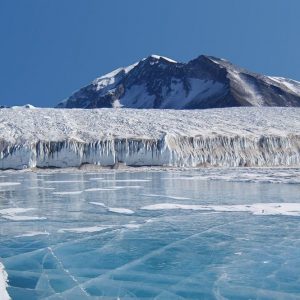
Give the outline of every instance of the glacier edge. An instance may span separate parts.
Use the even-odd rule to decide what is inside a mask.
[[[120,163],[129,166],[159,166],[182,167],[258,167],[291,166],[300,166],[300,136],[295,135],[287,136],[263,136],[259,137],[235,136],[200,136],[194,137],[167,135],[160,139],[141,139],[119,138],[94,141],[88,143],[74,140],[58,141],[40,141],[36,143],[11,145],[2,143],[0,155],[0,169],[12,169],[62,167],[79,167],[84,164],[94,164],[102,166],[114,166]]]
[[[238,108],[199,110],[146,110],[124,109],[96,109],[92,110],[80,109],[28,109],[24,108],[0,110],[0,169],[48,168],[53,167],[79,167],[84,164],[93,164],[108,167],[116,166],[120,163],[130,166],[208,167],[212,166],[223,167],[255,167],[300,166],[300,108],[263,108],[245,107]]]

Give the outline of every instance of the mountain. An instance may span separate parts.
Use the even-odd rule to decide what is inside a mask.
[[[300,106],[300,82],[279,77],[271,77],[248,71],[233,64],[226,60],[210,56],[202,55],[186,63],[181,63],[162,56],[152,55],[136,63],[124,68],[120,68],[96,79],[90,84],[77,91],[67,99],[58,104],[56,108],[92,108],[115,107],[140,108],[187,109],[214,108],[246,106]]]

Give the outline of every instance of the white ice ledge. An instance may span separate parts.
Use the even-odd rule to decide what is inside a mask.
[[[37,167],[75,167],[84,164],[95,164],[103,166],[113,166],[120,163],[130,166],[167,166],[190,167],[217,166],[226,167],[249,166],[300,166],[300,108],[254,108],[237,108],[181,111],[170,110],[96,109],[92,110],[74,109],[70,110],[66,109],[0,109],[0,169],[19,169]]]
[[[2,263],[0,261],[0,299],[3,300],[9,300],[11,299],[7,292],[6,287],[7,289],[7,284],[8,280],[7,277],[8,277],[6,272]]]

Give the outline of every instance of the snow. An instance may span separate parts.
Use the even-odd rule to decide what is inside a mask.
[[[132,166],[162,166],[185,167],[210,166],[230,167],[243,166],[300,166],[300,108],[290,108],[244,107],[238,108],[199,110],[172,110],[96,109],[92,110],[78,109],[15,109],[0,109],[0,137],[1,141],[0,162],[0,169],[20,169],[38,167],[77,167],[83,164],[94,164],[102,166],[113,166],[119,162]],[[47,183],[68,183],[65,181],[50,181]],[[73,184],[77,181],[67,181]]]
[[[117,69],[102,76],[98,78],[93,81],[93,84],[97,86],[95,90],[99,90],[105,88],[105,91],[109,90],[107,89],[112,89],[124,75],[131,71],[136,65],[137,67],[138,62],[135,63],[126,67],[122,67]]]
[[[0,299],[3,300],[9,300],[11,299],[6,290],[8,279],[7,279],[8,277],[6,272],[2,263],[0,261]]]
[[[36,107],[30,104],[25,104],[27,105],[19,106],[12,106],[11,109],[24,109],[22,108],[31,109],[36,109]]]
[[[177,63],[178,62],[167,57],[153,54],[149,56],[156,59],[163,59],[169,62],[173,63]]]
[[[77,233],[87,233],[100,232],[104,230],[112,228],[112,226],[92,226],[90,227],[71,228],[64,228],[59,230],[58,232],[62,233],[66,232]]]
[[[146,84],[141,84],[143,85],[134,85],[129,89],[127,89],[125,94],[120,100],[120,105],[123,106],[131,108],[152,108],[154,104],[155,96],[156,95],[150,95],[148,94]]]
[[[273,81],[275,81],[278,85],[278,83],[283,85],[295,94],[300,95],[300,82],[294,80],[281,77],[275,77],[269,76],[269,78]]]
[[[0,211],[0,217],[1,217],[8,220],[17,221],[28,221],[43,220],[47,219],[45,217],[33,216],[23,215],[19,215],[22,213],[26,213],[30,211],[35,210],[35,208],[21,208],[16,207],[12,208],[2,209]]]
[[[17,208],[13,208],[1,209],[0,211],[0,215],[14,215],[18,214],[23,213],[34,210],[36,208],[23,208],[15,207]]]
[[[240,205],[192,205],[186,204],[164,203],[155,204],[142,207],[141,209],[146,210],[179,210],[177,209],[184,210],[207,211],[224,212],[247,212],[251,213],[255,215],[281,215],[296,216],[300,216],[300,203],[259,203]]]
[[[62,192],[53,192],[53,195],[77,195],[82,194],[82,191],[66,191]]]
[[[1,182],[0,184],[0,188],[3,187],[11,186],[20,185],[20,182]]]
[[[108,211],[111,212],[117,213],[120,214],[126,214],[131,215],[129,214],[134,214],[134,211],[131,210],[126,208],[109,207],[108,207]]]
[[[101,90],[101,95],[105,95],[108,91],[112,91],[115,88],[122,78],[136,66],[137,66],[139,62],[137,62],[133,64],[126,67],[123,67],[115,69],[115,70],[95,79],[92,83],[92,85],[96,90],[97,91]],[[62,108],[66,107],[68,100],[67,98],[59,103],[59,106]],[[117,99],[114,105],[115,108],[122,107],[122,106],[118,99]],[[75,92],[76,97],[79,98],[84,95],[82,95],[82,90],[78,90],[80,91]],[[89,101],[85,104],[87,105]]]
[[[164,90],[163,97],[165,99],[162,105],[162,108],[166,108],[179,109],[185,107],[195,99],[206,99],[209,97],[217,97],[224,92],[225,87],[222,83],[210,80],[205,80],[194,78],[190,78],[188,79],[190,86],[190,90],[187,96],[182,81],[173,78],[171,82],[171,90]]]
[[[125,214],[129,215],[134,214],[134,211],[130,209],[126,208],[116,207],[109,207],[104,204],[105,203],[99,202],[95,202],[91,201],[93,202],[89,202],[90,204],[99,206],[105,208],[107,211],[119,214]]]
[[[15,236],[17,237],[31,237],[43,235],[49,235],[50,233],[46,231],[29,231],[20,235]]]
[[[253,84],[244,78],[242,78],[242,73],[238,72],[234,70],[228,70],[228,71],[232,77],[234,83],[238,86],[239,86],[243,87],[244,91],[246,94],[245,98],[247,102],[254,106],[263,106],[263,99],[261,95],[257,90],[254,84]]]
[[[92,188],[88,189],[85,189],[85,192],[91,192],[106,191],[113,191],[117,189],[114,188]]]
[[[187,197],[182,197],[169,195],[165,195],[151,194],[143,194],[143,196],[150,197],[159,198],[157,197],[161,198],[160,197],[173,199],[178,200],[187,200],[191,199]]]
[[[90,204],[97,205],[102,207],[106,207],[106,205],[104,203],[100,202],[95,202],[91,201],[93,202],[89,202]]]

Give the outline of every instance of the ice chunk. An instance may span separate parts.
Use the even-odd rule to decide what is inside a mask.
[[[3,300],[9,300],[11,299],[6,289],[8,284],[7,285],[8,279],[8,277],[6,272],[4,268],[4,266],[0,261],[0,299]]]
[[[115,188],[91,188],[83,190],[86,192],[90,192],[105,191],[113,191],[117,189]]]
[[[46,231],[30,231],[26,232],[20,235],[15,236],[17,237],[30,237],[42,235],[49,235],[50,233]]]
[[[134,211],[131,210],[126,208],[109,207],[108,207],[108,209],[107,207],[108,211],[120,214],[134,214]]]
[[[220,212],[248,212],[257,215],[281,215],[300,216],[300,203],[258,203],[242,205],[192,205],[186,204],[164,203],[155,204],[142,207],[141,209],[146,210],[174,210],[178,209],[185,210],[213,211]]]
[[[11,186],[19,185],[22,183],[18,182],[0,182],[0,187],[4,187]]]
[[[62,183],[60,184],[69,183],[82,183],[86,181],[78,180],[54,180],[52,181],[43,181],[46,183]]]
[[[35,210],[35,208],[7,208],[9,209],[4,209],[0,210],[0,216],[5,219],[15,221],[26,221],[39,220],[43,220],[47,219],[45,217],[31,216],[23,215],[19,215],[20,213],[24,213],[33,210]]]
[[[107,206],[103,203],[99,202],[88,202],[91,204],[100,206],[105,207]]]
[[[59,229],[58,232],[62,233],[66,232],[79,233],[89,233],[98,232],[115,227],[114,225],[105,225],[101,226],[97,226],[85,227],[71,228],[67,228]]]
[[[56,195],[77,195],[82,193],[84,191],[66,191],[64,192],[54,192],[51,194]]]
[[[173,199],[180,200],[189,200],[192,198],[177,196],[167,195],[151,194],[143,194],[143,196],[150,197],[160,198],[160,197]]]
[[[14,215],[4,215],[1,217],[8,220],[17,221],[30,221],[45,220],[46,218],[47,217],[30,216]]]
[[[26,208],[12,207],[14,208],[1,209],[0,211],[0,215],[13,215],[21,213],[24,213],[30,211],[35,210],[35,208]]]

